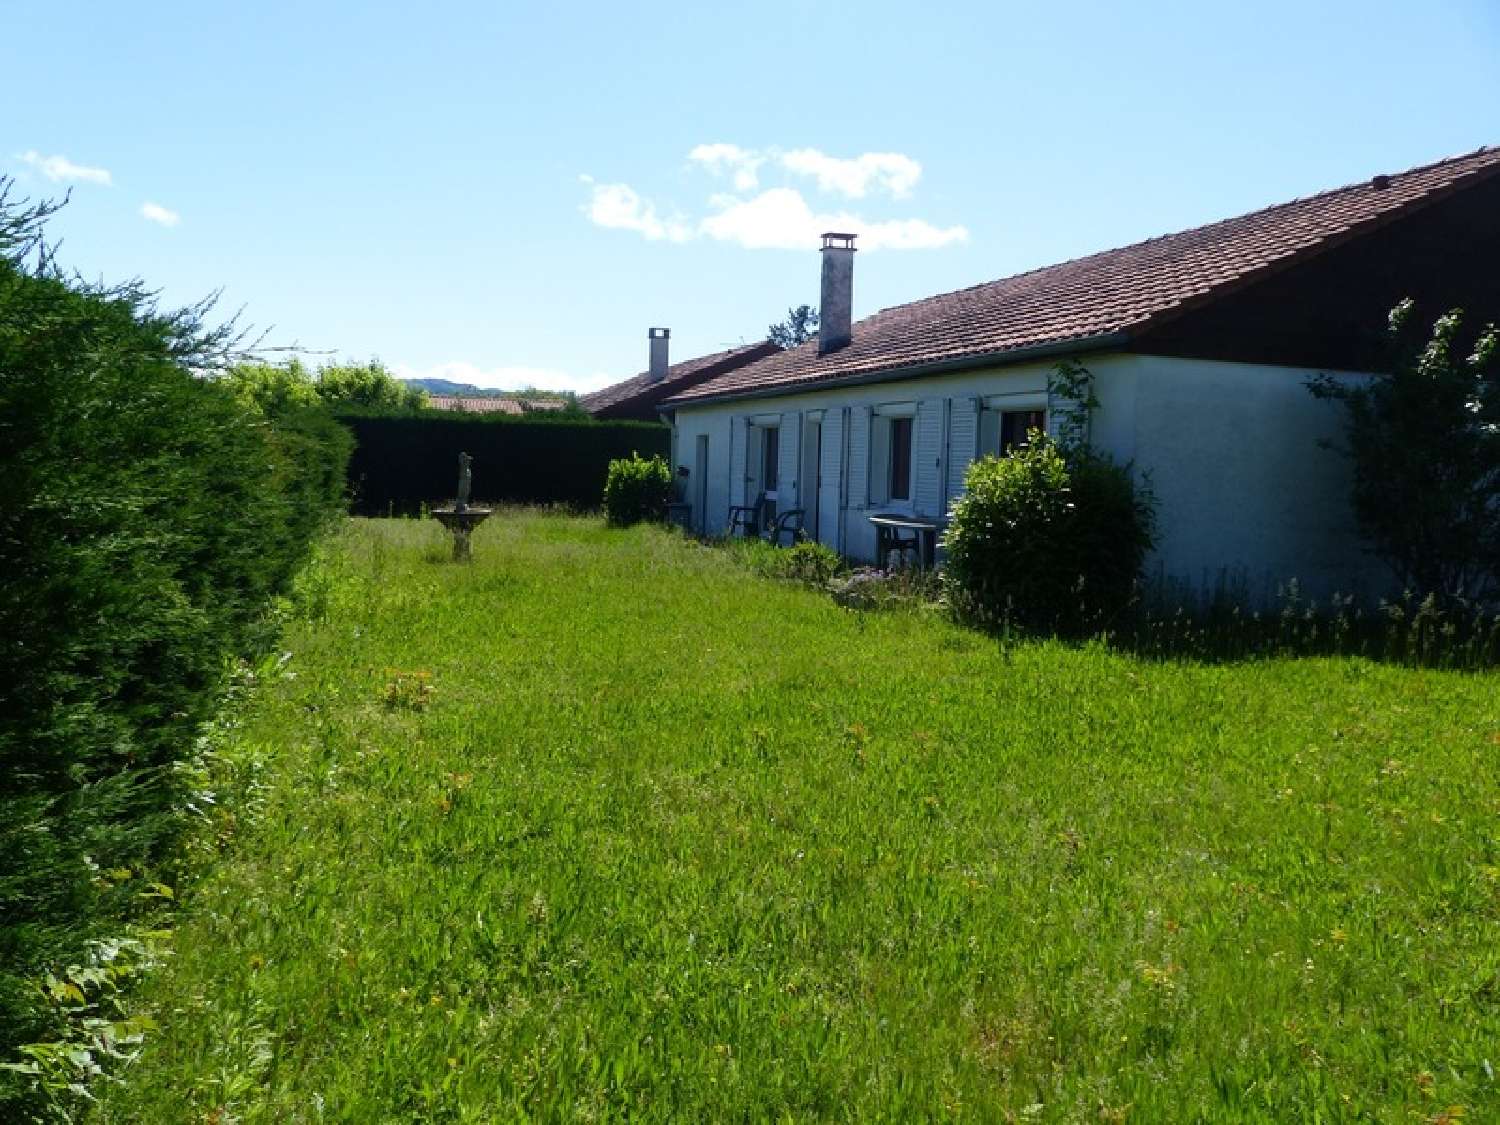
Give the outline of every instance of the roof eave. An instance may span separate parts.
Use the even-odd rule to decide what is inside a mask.
[[[1086,337],[1078,337],[995,352],[987,352],[895,368],[885,368],[843,377],[813,380],[683,399],[668,397],[658,407],[659,413],[732,401],[786,396],[860,385],[893,382],[984,367],[1005,366],[1034,359],[1085,351],[1096,351],[1125,344],[1131,339],[1128,332],[1114,331]]]

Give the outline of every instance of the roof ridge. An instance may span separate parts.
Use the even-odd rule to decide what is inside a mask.
[[[1385,176],[1394,182],[1398,176],[1403,178],[1434,170],[1444,165],[1472,159],[1488,152],[1500,152],[1500,146],[1482,145],[1477,149],[1392,173],[1376,173],[1364,179],[1206,222],[1152,236],[1122,245],[1094,251],[987,281],[879,309],[870,316],[875,316],[1020,280],[1029,276],[1084,262],[1107,255],[1119,254],[1166,240],[1196,233],[1224,224],[1253,218],[1369,186],[1376,177]],[[1428,195],[1440,185],[1435,185],[1421,194]],[[1471,175],[1480,170],[1476,168],[1464,174]]]
[[[684,359],[668,365],[666,379],[672,370],[692,364],[703,364],[707,361],[718,360],[740,352],[759,347],[770,341],[763,340],[747,344],[736,345],[726,349]],[[649,369],[644,369],[626,377],[597,391],[589,392],[590,395],[596,395],[625,383],[649,375]]]
[[[1054,349],[1070,341],[1099,340],[1163,324],[1211,301],[1453,198],[1500,183],[1500,146],[1481,146],[1475,150],[1350,183],[999,278],[885,307],[861,319],[848,346],[825,355],[809,344],[767,356],[668,397],[678,402],[761,393],[837,379],[874,378],[883,372],[1044,347]]]

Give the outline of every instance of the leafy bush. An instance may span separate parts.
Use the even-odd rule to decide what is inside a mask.
[[[254,363],[237,363],[217,377],[220,384],[242,403],[257,410],[268,418],[275,419],[295,410],[316,407],[321,401],[310,371],[299,360],[293,359],[284,364]]]
[[[1418,331],[1413,302],[1406,299],[1389,315],[1389,338],[1395,357],[1387,374],[1368,383],[1351,383],[1323,375],[1309,383],[1314,396],[1339,402],[1345,409],[1346,454],[1353,465],[1352,506],[1361,530],[1404,588],[1435,595],[1446,602],[1500,600],[1500,383],[1500,331],[1492,324],[1465,338],[1462,313],[1456,309],[1437,318],[1429,336]]]
[[[837,575],[845,569],[843,561],[836,551],[815,540],[804,540],[781,552],[783,573],[787,578],[818,586],[825,586]]]
[[[788,548],[778,547],[759,537],[720,539],[720,546],[735,556],[740,563],[760,575],[777,579],[797,581],[825,588],[830,581],[847,570],[845,563],[835,551],[816,541],[804,540]]]
[[[1028,629],[1073,633],[1103,627],[1127,605],[1143,562],[1154,541],[1154,518],[1149,494],[1134,483],[1126,470],[1083,448],[1066,453],[1042,433],[1033,433],[1029,444],[1002,458],[986,457],[972,464],[967,474],[965,494],[955,503],[943,544],[949,554],[945,582],[950,603],[959,615],[980,624],[1012,623]]]
[[[321,401],[330,407],[353,406],[372,410],[397,413],[410,413],[421,409],[427,402],[427,392],[419,387],[410,386],[394,376],[376,359],[364,364],[345,363],[323,365],[318,370],[314,386]]]
[[[53,969],[86,962],[90,942],[116,931],[137,902],[184,815],[183,770],[203,721],[213,713],[229,661],[266,640],[265,607],[287,589],[315,534],[341,502],[349,435],[321,413],[292,409],[274,421],[193,369],[219,360],[232,342],[227,331],[204,328],[205,306],[163,314],[139,285],[93,286],[59,273],[39,246],[48,207],[20,208],[0,195],[0,575],[0,919],[0,1061],[22,1044],[57,1037],[60,1014],[34,982]],[[0,1070],[0,1119],[15,1119],[20,1091],[15,1072]]]
[[[294,358],[283,364],[248,362],[234,364],[218,378],[240,401],[259,410],[268,417],[277,418],[294,409],[322,405],[336,409],[356,409],[385,414],[410,414],[424,408],[428,394],[419,388],[409,386],[394,376],[378,361],[361,364],[325,364],[314,372]]]
[[[607,521],[614,526],[626,526],[644,521],[661,522],[665,520],[667,507],[674,495],[674,482],[671,470],[665,458],[656,455],[648,459],[633,453],[630,458],[610,461],[608,468],[603,500]]]

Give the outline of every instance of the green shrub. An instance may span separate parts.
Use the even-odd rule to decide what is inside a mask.
[[[843,561],[835,551],[824,544],[813,540],[804,540],[781,552],[783,575],[790,579],[822,587],[826,585],[845,569]]]
[[[1341,404],[1344,415],[1343,453],[1352,464],[1350,504],[1361,532],[1376,556],[1389,565],[1401,589],[1435,595],[1444,605],[1458,607],[1467,601],[1500,605],[1500,421],[1500,332],[1492,322],[1477,331],[1465,330],[1463,310],[1454,309],[1438,317],[1428,334],[1415,316],[1415,303],[1407,298],[1389,315],[1390,360],[1383,377],[1356,383],[1322,374],[1308,384],[1314,396]]]
[[[629,459],[617,459],[609,462],[603,499],[607,521],[614,526],[626,526],[644,521],[663,522],[674,493],[674,483],[671,470],[665,458],[656,455],[648,459],[633,453]]]
[[[1034,433],[1030,443],[1003,458],[985,457],[969,467],[965,495],[956,502],[943,544],[948,554],[945,582],[950,603],[960,616],[980,624],[1010,623],[1028,629],[1073,633],[1105,627],[1128,603],[1145,557],[1154,543],[1154,518],[1149,494],[1133,482],[1127,470],[1086,449],[1066,454],[1043,434]]]
[[[275,421],[193,370],[221,356],[227,336],[201,327],[202,308],[161,314],[140,286],[95,287],[63,275],[32,254],[46,209],[20,210],[0,197],[0,575],[0,940],[0,1063],[19,1046],[59,1036],[61,1013],[34,983],[48,971],[86,962],[91,941],[117,932],[169,855],[172,836],[185,817],[184,770],[204,720],[213,715],[230,661],[267,640],[266,607],[288,588],[317,531],[341,503],[349,435],[321,413],[291,410]],[[0,1068],[0,1120],[24,1118],[25,1079]]]
[[[822,588],[846,569],[845,563],[835,551],[816,541],[804,540],[788,548],[778,547],[758,537],[728,539],[721,541],[722,547],[732,553],[742,565],[765,577],[802,582]]]

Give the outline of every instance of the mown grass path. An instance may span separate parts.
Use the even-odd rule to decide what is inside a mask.
[[[227,749],[239,796],[218,822],[223,853],[185,898],[172,958],[143,991],[162,1026],[99,1113],[104,1121],[875,1120],[1423,1120],[1460,1105],[1472,1120],[1500,1120],[1499,680],[1330,660],[1211,666],[1147,664],[1094,647],[996,643],[923,614],[856,615],[809,591],[748,576],[731,558],[651,530],[607,531],[598,522],[505,513],[481,529],[472,568],[444,564],[440,530],[428,522],[357,522],[308,581],[309,618],[289,630],[290,676],[263,685]]]

